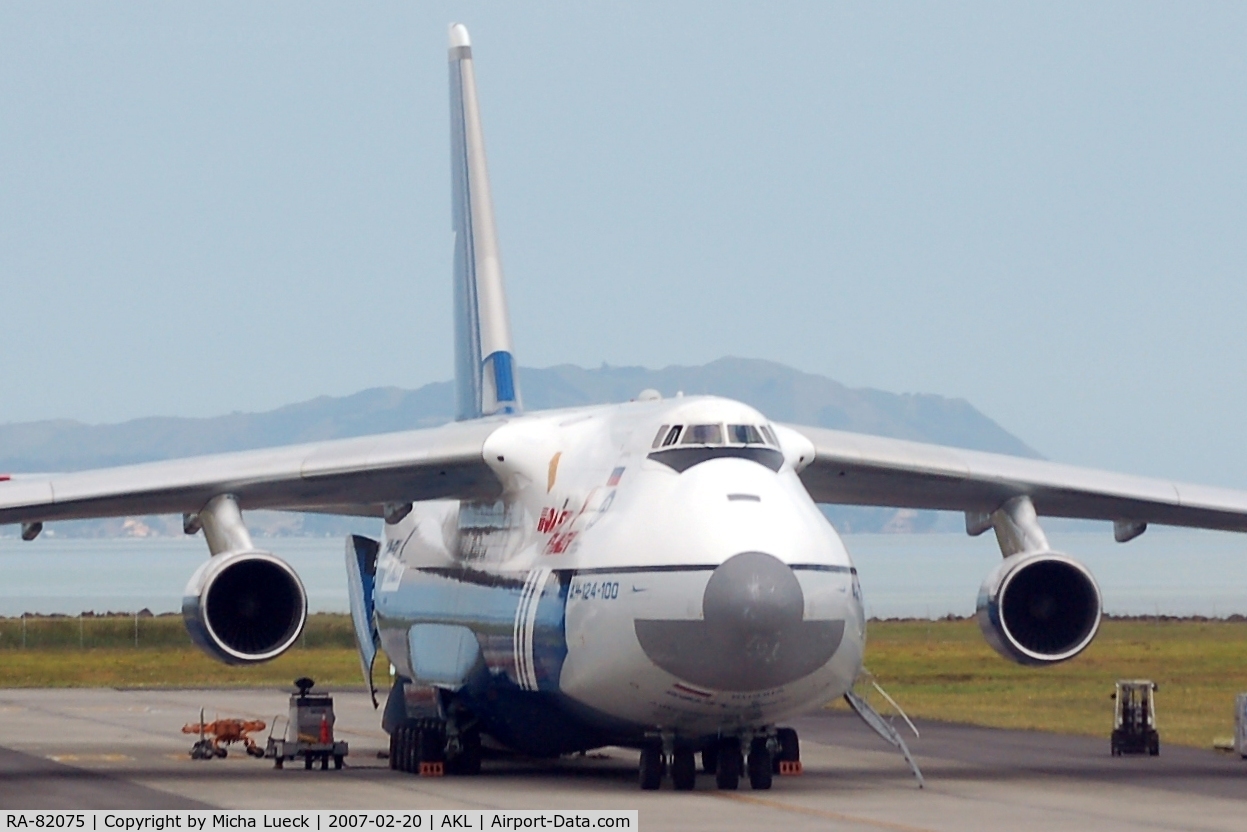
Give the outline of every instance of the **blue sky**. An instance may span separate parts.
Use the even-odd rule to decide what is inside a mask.
[[[544,3],[535,9],[497,3],[6,3],[0,7],[0,262],[5,312],[0,344],[9,369],[0,422],[63,417],[99,422],[156,414],[199,415],[266,409],[317,395],[449,379],[451,368],[445,27],[457,19],[472,29],[517,351],[525,364],[699,364],[727,354],[772,359],[857,386],[964,397],[1053,459],[1247,488],[1247,31],[1244,4],[981,3],[905,4]]]

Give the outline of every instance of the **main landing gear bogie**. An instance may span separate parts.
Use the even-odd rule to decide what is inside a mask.
[[[474,729],[463,731],[448,742],[445,724],[439,720],[419,720],[397,726],[390,736],[389,766],[393,769],[422,776],[471,775],[480,774],[482,753],[479,732]]]
[[[790,728],[781,728],[773,734],[746,738],[747,745],[743,747],[739,737],[721,737],[700,748],[702,773],[714,775],[716,787],[722,790],[737,790],[742,777],[747,775],[751,789],[764,790],[772,788],[774,774],[792,775],[801,773],[799,744],[796,732]],[[697,770],[696,747],[676,745],[669,755],[664,752],[663,744],[657,740],[641,749],[639,764],[639,784],[643,790],[658,790],[669,768],[673,788],[678,791],[689,791],[695,788]]]

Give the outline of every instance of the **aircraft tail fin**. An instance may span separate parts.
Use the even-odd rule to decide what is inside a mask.
[[[463,420],[502,413],[518,413],[522,410],[516,369],[513,359],[510,327],[476,89],[470,41],[466,27],[456,23],[450,27],[449,52],[453,229],[455,234],[454,263],[455,338],[457,419]]]

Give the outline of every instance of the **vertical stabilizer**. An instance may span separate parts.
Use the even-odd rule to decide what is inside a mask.
[[[470,41],[466,28],[459,23],[450,27],[449,49],[451,138],[452,204],[455,239],[454,260],[457,414],[459,420],[502,413],[518,413],[521,409],[517,375],[513,360],[510,329],[476,89]]]

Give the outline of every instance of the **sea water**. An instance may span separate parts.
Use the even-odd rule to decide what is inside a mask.
[[[25,613],[135,612],[146,608],[156,613],[180,610],[182,591],[192,572],[208,557],[202,537],[127,539],[64,539],[45,534],[32,542],[0,537],[0,615],[13,616]],[[1116,544],[1108,524],[1100,531],[1050,532],[1051,545],[1088,565],[1100,584],[1107,612],[1119,614],[1222,616],[1247,613],[1247,535],[1154,527],[1129,544]],[[973,538],[960,534],[845,535],[844,540],[859,571],[868,614],[874,617],[936,617],[973,614],[979,583],[1001,558],[992,533]],[[256,543],[290,562],[305,583],[312,611],[344,612],[348,609],[344,563],[345,541],[340,538],[259,538]]]

